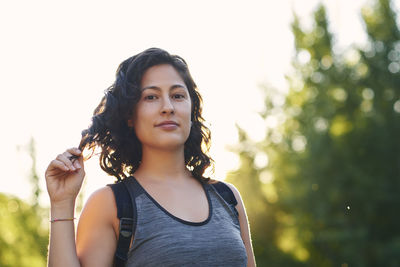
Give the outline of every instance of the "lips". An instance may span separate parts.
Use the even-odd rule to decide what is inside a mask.
[[[179,124],[173,121],[164,121],[158,124],[156,124],[156,127],[165,126],[178,126]]]

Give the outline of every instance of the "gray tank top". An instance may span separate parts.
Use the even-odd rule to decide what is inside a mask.
[[[204,222],[189,222],[176,217],[166,210],[150,196],[133,176],[127,181],[128,189],[135,197],[133,203],[137,210],[137,224],[133,242],[128,254],[128,259],[126,267],[167,266],[220,266],[241,267],[247,265],[247,254],[240,233],[240,225],[234,207],[228,204],[210,184],[202,184],[208,200],[209,210],[209,216]]]

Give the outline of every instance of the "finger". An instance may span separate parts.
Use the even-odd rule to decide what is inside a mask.
[[[66,151],[62,154],[67,158],[73,163],[74,163],[74,161],[80,156],[75,155],[71,153],[67,150],[68,151]]]
[[[67,151],[63,152],[62,155],[63,155],[67,158],[69,158],[73,155]]]
[[[72,160],[70,161],[75,162],[79,157],[80,155],[81,157],[82,152],[77,148],[71,148],[66,151],[67,152],[71,155],[68,156],[69,160]]]
[[[75,171],[76,169],[73,165],[71,160],[69,159],[67,155],[63,154],[59,154],[56,159],[64,163],[70,170]],[[66,153],[65,151],[64,153]]]
[[[71,148],[64,152],[65,157],[66,156],[71,161],[73,165],[76,169],[80,169],[82,165],[80,162],[81,161],[80,158],[82,158],[82,152],[77,148]]]
[[[59,169],[63,171],[69,171],[69,168],[62,162],[58,160],[53,160],[50,164],[50,169]]]
[[[83,161],[82,163],[83,159],[82,161],[83,157],[81,156],[79,156],[76,160],[72,160],[73,164],[76,169],[81,169],[82,165],[83,167]]]
[[[69,153],[72,155],[79,156],[80,156],[82,152],[77,148],[73,147],[74,148],[70,148],[65,151]]]

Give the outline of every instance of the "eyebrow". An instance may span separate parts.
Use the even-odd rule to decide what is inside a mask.
[[[169,89],[169,90],[178,89],[176,88],[181,88],[185,89],[187,88],[183,85],[179,84],[176,84],[172,85]],[[161,91],[161,88],[156,86],[147,86],[141,89],[141,91],[143,91],[147,89],[151,89]]]

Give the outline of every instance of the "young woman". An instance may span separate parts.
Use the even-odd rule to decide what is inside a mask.
[[[75,240],[74,219],[75,201],[85,176],[82,150],[97,147],[101,149],[100,166],[107,173],[130,184],[129,190],[135,190],[135,199],[137,211],[137,224],[130,247],[126,266],[255,266],[246,212],[239,193],[233,185],[227,184],[237,200],[236,213],[210,184],[216,182],[202,175],[212,162],[207,153],[211,133],[203,124],[201,98],[184,59],[160,49],[151,48],[122,62],[117,71],[116,80],[112,86],[106,90],[105,95],[94,113],[91,126],[82,133],[82,140],[79,148],[72,148],[57,156],[49,165],[45,174],[51,205],[51,224],[48,266],[112,266],[119,235],[119,222],[115,198],[109,186],[99,189],[91,195],[81,213]]]

